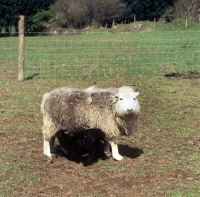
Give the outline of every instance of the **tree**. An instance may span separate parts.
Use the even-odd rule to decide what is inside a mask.
[[[176,18],[181,20],[182,19],[188,18],[189,19],[198,19],[196,18],[200,16],[200,1],[198,0],[177,0],[175,4],[175,16]]]
[[[32,24],[32,28],[34,32],[39,32],[43,30],[51,23],[55,21],[55,10],[52,5],[50,8],[51,9],[46,10],[42,10],[38,12],[34,15],[31,18]]]
[[[99,24],[104,21],[113,21],[111,20],[116,19],[124,14],[125,10],[125,4],[120,0],[105,1],[105,0],[100,1],[96,0],[94,3],[93,8],[94,6],[93,15],[93,22],[96,27],[98,27]]]
[[[15,23],[18,19],[18,12],[16,4],[16,0],[1,0],[0,3],[0,33],[4,27],[5,28],[5,32],[7,33],[11,32],[11,28]]]
[[[16,0],[17,2],[18,11],[20,15],[25,15],[26,19],[25,17],[26,27],[26,31],[32,31],[37,30],[33,28],[34,26],[32,19],[32,18],[36,13],[41,11],[43,10],[47,10],[51,4],[52,4],[56,1],[54,0],[21,0]]]
[[[72,27],[85,26],[95,24],[93,25],[98,26],[102,21],[116,18],[122,15],[124,11],[125,7],[121,0],[109,0],[111,1],[103,0],[76,0],[76,2],[73,1],[75,0],[57,0],[55,4],[55,5],[57,12],[57,23],[67,27]]]
[[[160,18],[166,11],[170,6],[173,6],[173,0],[123,0],[123,1],[126,5],[126,10],[123,19],[129,21],[133,21],[134,16],[135,14],[137,18],[142,19],[147,19]]]
[[[55,2],[55,0],[0,0],[0,32],[3,28],[4,27],[6,32],[9,33],[11,32],[11,28],[13,25],[17,28],[18,19],[19,15],[25,15],[26,19],[26,31],[28,28],[29,27],[31,31],[32,29],[30,28],[32,24],[32,20],[31,17],[37,13],[39,11],[48,9],[51,4]]]

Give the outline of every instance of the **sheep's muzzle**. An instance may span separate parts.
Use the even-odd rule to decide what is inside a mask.
[[[134,112],[134,110],[132,109],[127,109],[126,113],[127,111],[127,114],[130,114]]]

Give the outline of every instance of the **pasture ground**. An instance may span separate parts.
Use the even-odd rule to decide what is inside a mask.
[[[54,79],[35,79],[27,80],[22,83],[12,80],[0,81],[0,93],[1,97],[0,102],[0,136],[1,140],[0,147],[0,196],[41,196],[100,197],[128,197],[132,196],[137,197],[153,197],[157,196],[180,197],[195,197],[200,196],[200,113],[200,93],[199,89],[200,85],[200,79],[198,73],[189,77],[187,74],[156,75],[149,76],[145,75],[140,75],[133,77],[129,77],[100,80],[89,80],[69,81],[62,79],[52,80]],[[124,156],[124,160],[120,161],[115,161],[111,158],[105,160],[100,159],[90,166],[85,167],[80,163],[68,160],[64,157],[55,158],[52,164],[43,155],[43,142],[41,130],[42,124],[42,117],[39,110],[42,95],[46,92],[60,86],[86,87],[91,85],[96,85],[100,87],[119,87],[123,85],[129,85],[133,86],[135,90],[140,92],[139,99],[141,110],[140,121],[138,131],[132,136],[119,141],[119,152]]]

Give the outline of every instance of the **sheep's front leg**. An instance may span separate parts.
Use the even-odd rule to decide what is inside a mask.
[[[110,142],[112,150],[112,155],[113,159],[117,160],[121,160],[124,158],[119,154],[118,150],[118,146],[116,142]]]
[[[52,157],[52,155],[50,151],[50,142],[44,138],[43,140],[43,144],[44,154],[45,155],[49,157]]]
[[[55,141],[55,137],[52,137],[50,141],[49,141],[44,138],[44,154],[49,157],[52,157],[52,153],[55,153],[54,143]]]
[[[108,158],[109,157],[113,155],[112,154],[109,149],[110,147],[110,145],[108,141],[106,139],[104,142],[104,152]]]

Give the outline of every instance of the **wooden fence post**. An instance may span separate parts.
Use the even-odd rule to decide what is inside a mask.
[[[154,29],[156,25],[156,18],[154,18],[154,23],[153,21],[154,25]]]
[[[21,15],[19,17],[19,31],[18,29],[19,33],[18,31],[19,41],[19,46],[18,61],[18,81],[24,81],[24,17],[25,16]]]
[[[113,18],[112,24],[112,28],[114,28],[115,24],[115,20]]]
[[[185,27],[187,28],[188,27],[187,18],[186,16],[186,20]]]

